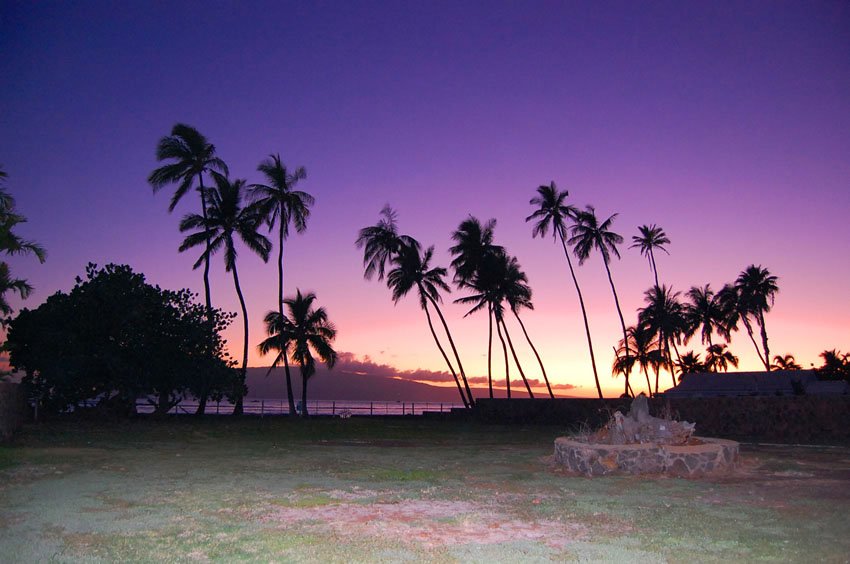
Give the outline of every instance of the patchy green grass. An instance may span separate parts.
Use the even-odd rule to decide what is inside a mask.
[[[234,420],[223,418],[144,420],[111,424],[64,422],[27,427],[12,445],[0,447],[0,552],[3,561],[304,561],[309,562],[394,561],[618,561],[641,562],[732,561],[807,561],[846,562],[850,549],[850,526],[846,517],[850,501],[850,447],[743,447],[741,469],[733,475],[702,481],[655,477],[584,478],[565,474],[551,464],[553,441],[563,429],[539,427],[513,428],[417,418],[290,421],[280,418]]]

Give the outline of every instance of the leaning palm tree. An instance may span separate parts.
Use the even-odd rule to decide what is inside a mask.
[[[639,248],[641,254],[646,256],[653,272],[656,286],[659,286],[657,267],[654,255],[654,249],[659,249],[670,255],[664,246],[671,243],[663,229],[653,224],[649,226],[645,225],[639,227],[640,236],[632,236],[633,243],[629,248]]]
[[[336,329],[330,321],[324,307],[312,308],[317,296],[310,291],[303,296],[299,288],[295,297],[283,300],[290,315],[281,316],[279,312],[272,311],[267,314],[266,321],[270,336],[260,344],[260,352],[279,351],[275,362],[279,362],[280,356],[289,357],[299,365],[302,379],[301,417],[308,417],[307,398],[308,381],[316,373],[316,360],[314,353],[329,368],[333,368],[337,360],[337,354],[332,345],[337,333]],[[283,343],[283,351],[279,348]]]
[[[620,255],[617,246],[623,242],[622,236],[610,230],[612,224],[618,214],[614,214],[600,223],[592,206],[587,206],[587,210],[577,213],[576,222],[572,227],[569,243],[574,246],[574,252],[581,265],[587,260],[594,249],[601,254],[614,298],[615,304],[620,321],[624,340],[628,340],[626,328],[623,316],[609,266],[612,254],[619,259]],[[625,380],[625,393],[629,394],[629,379],[627,374]],[[627,358],[629,354],[628,347],[625,352]]]
[[[796,362],[794,355],[790,354],[786,354],[784,355],[775,355],[773,361],[774,361],[771,367],[772,370],[801,370],[802,366]]]
[[[397,224],[397,212],[387,203],[380,212],[381,218],[376,225],[363,228],[359,230],[356,246],[364,249],[364,277],[369,281],[376,273],[379,280],[383,280],[386,267],[391,261],[393,257],[401,251],[402,247],[414,247],[419,249],[419,242],[409,236],[399,234]]]
[[[532,293],[527,277],[520,267],[516,257],[510,257],[506,266],[503,284],[503,291],[504,299],[508,304],[538,362],[550,398],[554,399],[554,395],[541,357],[529,335],[526,327],[519,314],[519,310],[523,308],[533,310]]]
[[[738,306],[742,319],[746,323],[746,318],[752,316],[758,325],[761,333],[762,349],[759,355],[767,371],[770,371],[770,359],[767,333],[765,323],[765,313],[769,312],[774,302],[776,294],[779,290],[777,283],[778,278],[770,273],[767,269],[760,266],[750,265],[740,273],[734,284],[738,297]]]
[[[495,320],[496,330],[502,344],[505,356],[506,374],[506,387],[510,398],[509,362],[507,356],[508,347],[526,388],[530,398],[535,397],[520,362],[504,319],[504,303],[507,303],[522,329],[524,335],[539,363],[550,397],[554,397],[540,355],[535,347],[519,314],[519,309],[524,308],[533,309],[531,298],[531,290],[527,283],[527,277],[522,271],[517,258],[507,255],[501,248],[497,252],[486,255],[480,263],[471,279],[466,280],[464,286],[473,291],[474,294],[457,299],[455,303],[473,304],[474,306],[466,315],[473,313],[487,307],[491,323]],[[492,346],[492,328],[488,348],[488,380],[492,382],[492,374],[490,370]],[[492,383],[490,387],[492,393]]]
[[[239,237],[248,248],[267,262],[271,248],[271,242],[257,231],[263,219],[261,211],[256,205],[242,206],[242,197],[245,184],[244,180],[231,180],[220,174],[213,172],[212,176],[216,187],[208,193],[209,201],[206,217],[196,214],[186,215],[180,223],[181,232],[197,230],[186,237],[179,248],[181,252],[199,245],[205,245],[205,249],[194,265],[195,269],[208,260],[210,256],[223,248],[226,271],[232,274],[243,317],[244,343],[239,389],[235,390],[236,401],[234,408],[234,415],[242,415],[244,390],[247,371],[249,332],[247,309],[239,281],[236,265],[237,253],[235,242],[235,235]]]
[[[665,285],[653,287],[644,293],[644,297],[646,305],[638,310],[638,323],[656,336],[662,354],[663,364],[669,371],[675,387],[675,380],[671,350],[671,344],[674,349],[683,332],[684,326],[683,307],[678,299],[680,294]],[[656,393],[658,393],[658,384],[656,379]]]
[[[148,180],[155,193],[168,184],[178,184],[177,188],[172,197],[168,209],[170,213],[190,188],[196,177],[199,184],[198,189],[201,199],[201,217],[207,219],[207,196],[204,184],[204,173],[215,171],[228,175],[227,165],[216,154],[215,146],[209,143],[207,139],[194,128],[185,124],[178,123],[172,127],[171,135],[160,139],[156,151],[157,161],[171,161],[156,169],[149,175]],[[209,277],[209,242],[207,240],[203,276],[206,306],[208,310],[212,310]]]
[[[460,378],[441,344],[433,325],[429,309],[429,304],[437,312],[443,324],[444,329],[451,340],[447,325],[438,304],[442,300],[440,292],[450,290],[444,279],[447,273],[446,269],[441,267],[430,268],[430,262],[433,256],[434,246],[430,247],[421,254],[418,246],[402,246],[400,252],[394,255],[392,261],[394,267],[387,275],[387,285],[391,289],[393,301],[397,303],[415,287],[418,292],[420,306],[425,313],[432,336],[454,379],[465,407],[471,407],[474,401],[465,377]],[[456,351],[452,341],[452,348]]]
[[[283,318],[284,284],[283,257],[284,251],[284,241],[288,237],[290,224],[300,233],[305,231],[310,213],[310,207],[314,202],[313,196],[305,192],[293,189],[298,181],[306,178],[306,170],[302,166],[290,172],[281,161],[279,154],[274,154],[259,164],[258,169],[266,178],[268,184],[254,184],[250,186],[251,199],[258,205],[270,232],[278,223],[278,312]],[[283,354],[282,359],[285,368],[287,393],[290,415],[295,415],[295,405],[287,355]],[[285,349],[285,343],[280,343],[280,350]]]
[[[728,350],[727,345],[722,343],[710,345],[707,349],[705,364],[705,369],[710,372],[717,372],[722,371],[727,373],[729,365],[737,368],[739,359]]]
[[[586,309],[583,298],[568,251],[566,242],[567,228],[566,222],[575,218],[579,211],[573,206],[564,204],[569,191],[558,191],[554,181],[548,186],[542,185],[537,188],[538,195],[530,200],[530,204],[538,208],[526,218],[526,222],[534,220],[535,224],[532,231],[533,237],[542,237],[546,236],[551,226],[553,233],[553,237],[560,240],[577,293],[582,313],[591,363],[599,398],[603,397],[598,375],[593,349]]]

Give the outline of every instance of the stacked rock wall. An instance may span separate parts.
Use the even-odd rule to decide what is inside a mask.
[[[850,442],[850,396],[761,396],[661,399],[650,399],[651,414],[658,416],[669,410],[677,419],[696,422],[696,432],[699,436],[727,438],[737,440],[799,442]],[[628,412],[631,399],[512,399],[478,399],[473,417],[481,421],[493,423],[525,423],[559,425],[568,431],[598,428],[609,420],[614,410]]]
[[[0,382],[0,441],[8,440],[11,436],[20,426],[23,422],[26,412],[26,398],[23,388],[20,384]]]

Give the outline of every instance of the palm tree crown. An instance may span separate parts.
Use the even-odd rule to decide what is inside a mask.
[[[397,214],[391,206],[385,205],[380,212],[381,218],[376,225],[363,228],[359,231],[356,246],[364,249],[364,256],[363,263],[365,267],[364,276],[367,280],[378,274],[378,280],[383,280],[386,266],[392,259],[405,246],[419,248],[419,242],[409,236],[399,234],[397,224]]]
[[[663,246],[671,243],[663,229],[653,224],[649,226],[645,225],[639,227],[640,236],[632,236],[633,243],[629,248],[639,248],[641,254],[647,257],[655,278],[655,285],[659,284],[656,264],[654,254],[654,249],[658,249],[670,254]]]
[[[169,207],[169,211],[173,211],[179,201],[190,188],[192,183],[197,176],[202,183],[202,173],[210,171],[216,171],[228,175],[227,165],[216,154],[215,146],[208,142],[206,138],[193,127],[179,123],[172,128],[171,135],[160,139],[156,151],[156,157],[158,161],[173,161],[156,169],[149,175],[148,180],[155,193],[168,184],[177,183],[178,187],[172,197]]]
[[[253,184],[249,187],[251,191],[251,199],[259,205],[271,232],[276,222],[280,220],[280,229],[284,238],[288,236],[290,224],[294,226],[297,232],[302,233],[306,228],[307,220],[310,215],[310,208],[316,201],[309,193],[293,189],[300,180],[306,179],[306,171],[305,167],[299,167],[293,171],[289,171],[281,161],[279,154],[274,154],[259,164],[257,168],[266,178],[268,184]]]
[[[542,185],[537,188],[538,195],[530,200],[530,204],[538,208],[524,220],[527,222],[536,220],[532,231],[533,238],[546,236],[550,227],[553,229],[553,237],[560,237],[565,238],[567,232],[566,221],[575,218],[579,213],[578,209],[572,205],[564,204],[569,192],[565,190],[559,192],[553,180],[549,186]]]
[[[452,235],[452,239],[456,244],[448,249],[454,257],[450,265],[455,271],[454,280],[460,288],[467,286],[475,275],[481,268],[481,264],[492,255],[505,252],[503,247],[493,244],[494,230],[497,221],[493,218],[482,224],[476,217],[470,216],[460,224],[458,228]]]
[[[229,273],[236,263],[237,254],[234,235],[238,235],[245,245],[260,256],[264,262],[268,260],[272,242],[257,231],[263,219],[260,208],[256,204],[243,207],[242,203],[245,181],[241,179],[231,180],[219,173],[211,173],[217,188],[209,191],[208,218],[204,219],[200,214],[189,214],[183,217],[179,228],[183,232],[195,229],[199,230],[187,236],[179,248],[181,252],[209,241],[209,246],[195,263],[193,268],[198,268],[206,258],[224,248],[225,268]]]
[[[576,222],[572,227],[569,243],[574,246],[575,255],[579,260],[579,264],[583,264],[589,257],[594,248],[601,254],[606,265],[610,263],[611,254],[620,259],[620,255],[617,246],[623,242],[623,237],[609,229],[618,215],[616,212],[600,223],[597,217],[593,206],[587,206],[587,210],[579,212],[576,218]]]

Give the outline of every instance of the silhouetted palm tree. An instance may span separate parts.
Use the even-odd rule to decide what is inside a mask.
[[[705,366],[700,359],[700,355],[690,351],[689,351],[679,357],[681,358],[674,364],[679,371],[679,381],[681,381],[683,376],[687,374],[706,372]]]
[[[729,365],[738,368],[738,358],[729,351],[726,344],[712,344],[707,349],[706,359],[704,365],[706,370],[710,372],[717,372],[722,371],[727,373]]]
[[[199,183],[198,191],[201,197],[201,215],[205,220],[207,216],[207,198],[203,175],[206,172],[215,171],[228,175],[227,165],[216,154],[215,147],[193,127],[179,123],[173,126],[170,136],[160,139],[156,151],[157,161],[172,161],[156,169],[149,175],[148,180],[155,194],[166,185],[176,183],[178,187],[173,195],[168,210],[172,211],[191,186],[196,176]],[[205,301],[207,309],[212,309],[209,279],[209,249],[207,249],[203,277],[205,292]]]
[[[546,236],[550,227],[553,231],[553,237],[560,240],[576,290],[581,308],[592,367],[599,398],[603,397],[596,366],[586,309],[583,298],[568,251],[566,238],[567,230],[566,220],[573,220],[579,211],[574,206],[564,204],[569,191],[558,191],[553,180],[549,186],[542,185],[537,188],[538,195],[530,200],[530,204],[539,208],[526,218],[526,222],[534,220],[533,237]]]
[[[657,339],[664,358],[664,364],[670,372],[674,386],[676,382],[673,371],[673,363],[671,353],[671,343],[675,349],[675,344],[679,340],[684,328],[683,305],[678,301],[679,293],[663,285],[654,287],[646,291],[644,295],[646,306],[638,310],[639,325],[650,331]],[[656,385],[656,394],[658,390]]]
[[[458,228],[451,236],[455,244],[449,249],[454,258],[450,264],[454,271],[454,281],[460,289],[470,287],[484,259],[496,253],[503,252],[503,248],[493,244],[493,231],[496,223],[496,219],[490,219],[483,226],[477,218],[470,216],[460,224]],[[493,399],[492,372],[493,311],[488,302],[488,387],[489,397]]]
[[[44,263],[46,256],[46,252],[42,246],[34,242],[25,240],[13,231],[17,225],[26,222],[26,218],[16,212],[14,196],[7,192],[4,185],[8,174],[0,166],[0,253],[7,255],[31,254],[36,256],[40,263]],[[0,264],[0,313],[7,315],[11,314],[12,310],[5,296],[8,291],[16,291],[22,299],[26,299],[34,289],[26,280],[13,278],[8,264],[3,260]],[[4,325],[6,320],[0,317],[0,325]]]
[[[255,205],[242,207],[242,195],[245,184],[244,180],[231,180],[213,171],[212,176],[216,187],[208,193],[209,202],[206,217],[196,214],[186,215],[180,223],[181,232],[197,230],[186,237],[179,248],[181,252],[199,245],[205,245],[205,250],[193,266],[197,268],[209,260],[209,256],[224,248],[225,271],[232,272],[235,287],[242,311],[244,326],[244,336],[243,357],[240,378],[240,389],[235,392],[234,415],[241,415],[243,408],[243,400],[248,358],[248,315],[236,268],[237,251],[235,244],[235,235],[239,237],[247,247],[267,262],[271,248],[271,242],[257,231],[263,219],[259,208]]]
[[[633,243],[629,248],[639,248],[642,255],[646,256],[649,262],[655,278],[655,286],[659,285],[657,267],[653,250],[658,249],[663,251],[669,255],[669,253],[663,246],[671,243],[663,229],[653,224],[650,226],[644,225],[639,227],[640,236],[632,236]]]
[[[728,330],[725,324],[727,317],[724,313],[719,294],[715,294],[708,284],[702,287],[693,287],[685,294],[688,300],[684,305],[683,313],[685,322],[684,333],[686,343],[699,331],[701,343],[709,346],[713,345],[712,334],[717,333],[728,340],[729,336]]]
[[[451,343],[451,339],[447,325],[438,305],[441,300],[440,291],[450,291],[443,278],[447,275],[446,269],[441,267],[430,268],[434,247],[429,247],[421,256],[418,246],[402,246],[400,252],[392,256],[392,263],[394,267],[387,275],[387,284],[392,292],[393,301],[396,303],[415,287],[418,291],[420,306],[426,314],[430,331],[455,380],[464,405],[468,407],[473,404],[472,393],[464,377],[462,386],[457,373],[444,350],[434,329],[428,306],[431,305],[439,315]]]
[[[609,266],[612,254],[619,259],[620,255],[616,245],[622,244],[623,238],[609,229],[618,214],[613,214],[608,218],[600,223],[592,206],[587,206],[586,211],[579,212],[575,217],[576,222],[571,228],[571,236],[568,242],[574,246],[574,252],[581,266],[588,258],[595,248],[602,256],[608,278],[612,291],[617,311],[620,320],[624,340],[628,339],[624,320]],[[627,374],[624,393],[629,394],[629,379]],[[626,348],[626,357],[630,351]]]
[[[759,353],[766,370],[770,371],[768,339],[765,323],[765,313],[769,312],[774,302],[775,295],[779,290],[777,283],[777,277],[771,274],[767,269],[760,266],[750,265],[740,273],[734,285],[738,298],[738,310],[746,326],[750,314],[754,318],[760,329],[763,350]]]
[[[539,364],[550,398],[554,397],[543,362],[529,335],[524,323],[519,314],[519,310],[523,308],[533,310],[532,293],[526,274],[522,271],[516,258],[510,256],[506,269],[503,285],[504,297],[521,328],[525,337]]]
[[[315,200],[310,194],[293,189],[298,181],[306,178],[306,171],[302,166],[290,172],[282,162],[278,154],[274,154],[260,164],[257,169],[265,175],[268,184],[254,184],[250,186],[252,199],[260,209],[270,232],[278,222],[278,241],[279,245],[278,262],[278,313],[283,317],[284,283],[283,259],[284,249],[284,241],[288,236],[291,223],[299,234],[305,230],[310,213],[310,208]],[[290,415],[295,415],[295,406],[287,355],[283,355],[282,360],[285,368],[287,391]],[[281,347],[285,348],[282,342]]]
[[[295,297],[283,300],[290,315],[281,316],[279,312],[272,311],[267,314],[265,319],[270,336],[260,344],[260,351],[264,354],[273,350],[279,351],[275,363],[279,362],[281,356],[288,356],[299,365],[302,379],[301,417],[308,417],[307,398],[308,381],[316,372],[316,360],[314,353],[330,370],[335,364],[338,356],[332,345],[337,332],[324,307],[312,308],[317,296],[312,292],[302,295],[299,288]],[[285,343],[284,352],[279,349],[281,343]]]
[[[800,370],[803,368],[796,361],[795,356],[791,354],[781,355],[774,356],[774,362],[772,365],[772,370]]]
[[[630,372],[634,365],[638,364],[646,379],[648,396],[653,397],[653,391],[648,372],[648,367],[657,367],[660,359],[658,345],[655,335],[650,329],[641,325],[637,325],[626,328],[629,339],[627,345],[621,340],[619,344],[619,348],[615,349],[615,363],[621,363],[616,369],[618,373],[622,373],[622,369],[628,367]],[[625,353],[626,345],[630,351],[628,358]],[[658,386],[656,381],[656,392]]]
[[[379,281],[384,279],[386,265],[391,262],[392,258],[401,251],[402,247],[409,247],[420,248],[420,243],[410,236],[399,234],[397,226],[397,212],[387,203],[380,212],[381,218],[376,225],[363,228],[359,231],[356,246],[364,249],[364,277],[369,281],[377,272]]]

